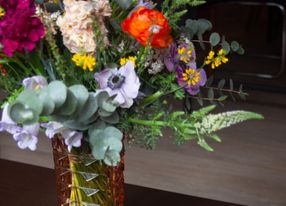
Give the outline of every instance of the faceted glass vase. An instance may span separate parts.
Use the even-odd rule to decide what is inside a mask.
[[[80,148],[74,149],[70,153],[60,136],[55,136],[52,140],[53,153],[54,157],[55,168],[57,189],[57,206],[124,206],[124,152],[122,152],[120,164],[116,167],[111,167],[106,165],[102,162],[94,159],[90,153],[89,144],[83,144]]]

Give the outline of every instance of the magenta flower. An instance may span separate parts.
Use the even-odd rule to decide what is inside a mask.
[[[21,52],[25,50],[29,52],[33,50],[38,42],[44,37],[45,33],[44,26],[39,18],[35,16],[35,4],[33,0],[0,0],[0,6],[4,9],[5,13],[0,19],[0,42],[3,46],[3,53],[10,57],[12,57],[15,52]]]
[[[133,105],[133,101],[138,95],[140,86],[140,82],[138,76],[136,75],[134,62],[128,61],[126,64],[119,69],[106,69],[99,73],[96,73],[94,77],[99,84],[101,90],[106,91],[111,96],[115,96],[114,101],[118,103],[122,108],[128,108],[132,106]]]

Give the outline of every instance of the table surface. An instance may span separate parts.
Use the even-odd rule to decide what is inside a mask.
[[[55,177],[53,170],[35,166],[28,165],[0,159],[0,205],[19,206],[51,206],[56,205]],[[151,206],[155,205],[174,206],[188,206],[192,205],[197,206],[237,206],[239,205],[195,197],[146,188],[126,184],[126,206]]]

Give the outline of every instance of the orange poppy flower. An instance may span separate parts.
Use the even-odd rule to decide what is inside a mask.
[[[123,30],[129,34],[133,37],[140,43],[145,46],[150,42],[152,47],[157,48],[164,48],[169,46],[173,42],[173,38],[170,34],[171,30],[167,20],[161,12],[154,10],[149,9],[141,6],[136,9],[132,14],[123,21],[121,25]]]

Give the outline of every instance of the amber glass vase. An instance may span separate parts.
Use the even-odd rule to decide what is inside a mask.
[[[83,144],[80,149],[73,149],[71,153],[68,150],[60,136],[55,136],[52,141],[56,177],[58,206],[124,206],[124,151],[121,155],[121,163],[116,167],[110,167],[104,164],[103,162],[95,160],[90,153],[90,150],[88,144]]]

